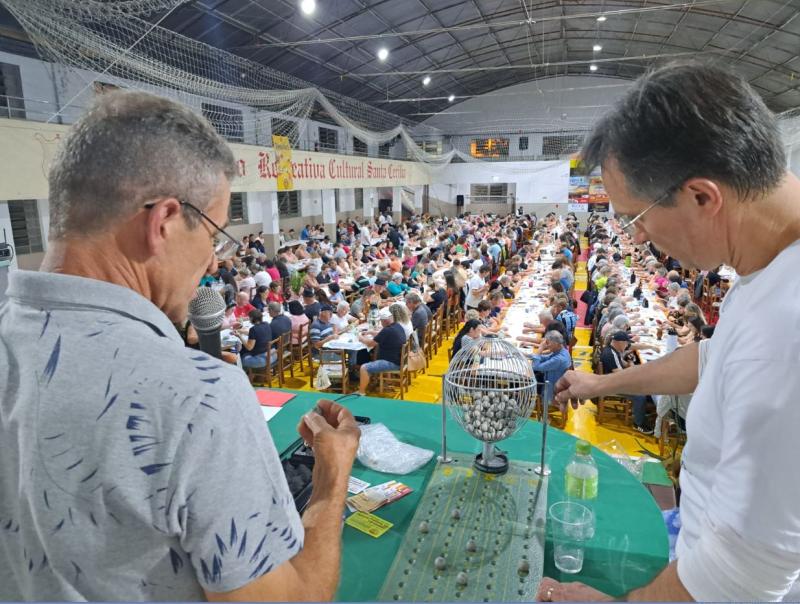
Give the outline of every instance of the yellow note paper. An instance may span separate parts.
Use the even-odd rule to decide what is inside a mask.
[[[373,514],[357,511],[348,517],[344,523],[371,536],[377,538],[381,536],[391,528],[393,524]]]

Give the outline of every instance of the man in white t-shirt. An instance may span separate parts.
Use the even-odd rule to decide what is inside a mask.
[[[608,375],[568,372],[557,385],[557,398],[562,402],[615,393],[680,395],[694,392],[687,416],[688,439],[682,458],[681,530],[676,547],[677,558],[650,583],[626,594],[628,600],[776,601],[797,599],[794,584],[800,573],[800,470],[795,443],[800,422],[800,281],[795,277],[800,260],[800,181],[785,169],[787,163],[776,120],[752,88],[739,77],[714,66],[672,64],[643,76],[586,140],[583,153],[586,166],[602,165],[604,183],[625,231],[632,232],[635,243],[650,242],[686,267],[710,269],[724,263],[733,266],[740,277],[725,297],[713,339],[682,347],[657,361]],[[545,601],[598,600],[608,597],[583,583],[561,583],[545,578],[540,585],[539,597]]]
[[[272,281],[272,278],[266,270],[261,266],[259,269],[253,276],[254,281],[257,288],[263,286],[268,287]]]
[[[468,291],[465,303],[467,310],[472,309],[477,309],[478,305],[488,291],[489,286],[486,282],[489,276],[490,270],[487,266],[481,266],[478,272],[474,273],[468,282]]]

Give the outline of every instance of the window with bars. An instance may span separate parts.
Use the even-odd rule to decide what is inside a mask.
[[[334,129],[322,127],[319,127],[319,147],[321,151],[332,150],[338,150],[338,131]]]
[[[356,210],[363,210],[364,204],[363,202],[364,198],[364,188],[354,188],[354,199],[355,203],[354,208]]]
[[[202,103],[202,113],[220,134],[226,139],[233,142],[244,142],[243,125],[243,114],[241,110],[223,106],[206,103]]]
[[[519,139],[519,145],[518,147],[520,151],[528,150],[529,148],[529,137],[527,136],[521,136]]]
[[[18,65],[6,63],[0,63],[0,117],[25,119],[26,115],[24,106],[23,93],[20,74],[20,70]]]
[[[16,200],[8,202],[9,211],[15,250],[18,255],[34,253],[43,251],[43,241],[38,212],[38,205],[36,200]]]
[[[470,152],[473,157],[495,159],[508,157],[509,153],[509,138],[484,138],[482,139],[472,139],[470,147]]]
[[[368,144],[361,140],[356,137],[353,137],[353,155],[361,155],[366,156],[368,152]]]
[[[298,123],[292,120],[287,120],[273,117],[271,120],[271,135],[285,136],[288,137],[291,148],[297,148],[297,144],[299,139],[299,127]]]
[[[279,212],[280,216],[285,218],[298,217],[301,215],[301,208],[299,191],[277,191]]]
[[[550,156],[561,156],[578,152],[584,138],[584,134],[569,134],[567,135],[552,135],[543,137],[543,155]]]
[[[393,140],[392,142],[388,142],[380,144],[378,151],[378,156],[382,158],[389,158],[390,154],[390,151],[393,146]]]
[[[229,208],[229,220],[230,224],[247,224],[247,211],[244,194],[240,192],[236,193],[231,193]]]
[[[508,183],[494,183],[490,184],[471,184],[470,191],[470,203],[477,203],[475,204],[486,203],[501,204],[508,203]]]

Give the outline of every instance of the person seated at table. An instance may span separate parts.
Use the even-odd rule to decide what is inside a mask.
[[[236,278],[238,283],[238,291],[246,293],[248,297],[248,301],[252,297],[256,287],[255,281],[251,275],[250,270],[246,267],[241,267]]]
[[[263,321],[263,315],[261,311],[253,308],[248,316],[252,324],[245,338],[244,332],[236,332],[242,343],[242,348],[240,352],[241,361],[244,368],[261,368],[266,367],[267,361],[267,356],[270,342],[273,338],[270,324]],[[277,352],[273,349],[270,353],[270,363],[273,364],[277,359]]]
[[[388,266],[392,273],[399,273],[402,267],[402,263],[398,256],[397,251],[392,251],[389,256],[389,261]]]
[[[305,326],[309,325],[310,321],[304,311],[302,303],[298,300],[293,300],[288,303],[289,317],[292,324],[292,344],[300,344],[300,330]]]
[[[501,322],[491,316],[492,306],[489,300],[481,300],[476,308],[481,326],[481,331],[482,335],[495,334],[501,330]]]
[[[604,375],[627,369],[635,365],[631,354],[625,354],[631,344],[631,336],[623,330],[612,333],[610,342],[602,351],[600,359]],[[634,428],[643,434],[650,435],[654,430],[646,425],[646,409],[647,397],[642,395],[623,395],[632,401],[633,409]]]
[[[386,280],[380,277],[377,277],[374,282],[373,286],[373,290],[376,295],[380,297],[382,294],[387,292]]]
[[[286,262],[291,264],[295,264],[299,262],[299,259],[295,253],[294,254],[293,248],[288,248],[278,255],[278,256]]]
[[[418,260],[416,255],[412,251],[409,247],[404,248],[402,264],[403,267],[412,268],[417,264]]]
[[[301,231],[300,235],[300,239],[305,241],[310,239],[310,225],[307,224]]]
[[[374,291],[370,286],[361,291],[361,296],[352,302],[350,313],[351,314],[360,320],[365,321],[367,318],[367,314],[372,303],[377,303],[377,296],[375,296]]]
[[[328,305],[334,308],[334,303],[330,299],[328,295],[324,289],[318,287],[314,293],[316,300],[322,305]]]
[[[401,270],[402,280],[402,284],[406,286],[406,288],[417,288],[420,286],[420,282],[418,280],[418,273],[413,272],[413,269],[409,267],[404,266]]]
[[[349,291],[356,292],[363,292],[366,288],[371,287],[372,284],[368,276],[360,269],[356,269],[354,272],[354,280],[352,285]]]
[[[395,324],[400,325],[403,329],[407,339],[415,336],[414,328],[411,322],[410,314],[405,304],[398,302],[394,302],[388,306],[388,309],[392,315],[393,320]]]
[[[255,310],[255,308],[250,302],[250,298],[248,293],[241,291],[236,295],[236,306],[234,310],[234,314],[237,319],[244,319],[249,315],[250,311]]]
[[[398,296],[407,290],[408,290],[408,286],[403,283],[403,276],[401,272],[397,272],[392,275],[391,281],[388,282],[386,288],[388,291],[390,296]]]
[[[284,259],[279,257],[274,260],[275,266],[279,274],[280,280],[287,279],[290,277],[290,272],[288,267]]]
[[[425,341],[425,332],[432,315],[430,309],[423,303],[422,298],[418,292],[410,291],[405,294],[405,302],[411,317],[411,323],[417,338],[417,342],[422,345]]]
[[[312,348],[312,356],[315,358],[320,358],[321,352],[324,344],[337,338],[336,330],[331,322],[333,311],[332,306],[327,305],[320,305],[320,309],[319,313],[311,323],[309,330],[310,340]],[[328,359],[330,355],[326,353],[325,358]]]
[[[293,326],[292,322],[289,316],[283,314],[283,308],[281,304],[277,302],[269,302],[266,308],[271,319],[270,324],[273,339],[277,338],[287,333],[292,332]]]
[[[491,308],[489,315],[492,318],[502,322],[507,306],[506,301],[501,290],[497,289],[489,294],[489,301]]]
[[[566,294],[557,294],[554,299],[551,311],[554,317],[564,325],[566,332],[566,341],[570,346],[574,336],[574,332],[578,319],[577,315],[569,308],[569,299]]]
[[[235,316],[236,302],[227,303],[223,318],[221,329],[239,329],[241,326],[241,321]]]
[[[311,258],[311,254],[308,251],[306,247],[302,245],[299,245],[293,248],[293,252],[297,259],[297,261],[308,260]]]
[[[319,313],[320,308],[320,304],[317,299],[313,290],[307,288],[302,291],[303,304],[304,311],[310,322],[313,321]]]
[[[260,311],[264,312],[266,307],[269,302],[268,298],[268,294],[269,288],[266,286],[259,286],[256,291],[256,294],[251,302],[254,308]]]
[[[269,289],[267,295],[267,302],[276,302],[281,304],[285,301],[280,281],[274,281],[270,283]]]
[[[302,282],[302,287],[305,289],[309,289],[314,290],[318,289],[320,285],[316,277],[317,277],[319,270],[314,266],[308,266],[306,270],[305,276]]]
[[[548,330],[538,348],[536,354],[531,355],[533,370],[542,374],[543,382],[543,387],[539,390],[542,395],[544,401],[552,402],[555,384],[572,365],[572,361],[563,334],[555,330]],[[566,404],[561,405],[561,412],[565,411]]]
[[[406,341],[406,333],[402,326],[394,322],[393,315],[390,309],[384,308],[379,312],[382,328],[373,338],[366,334],[359,335],[359,341],[371,349],[378,345],[377,360],[362,364],[359,369],[359,394],[365,395],[370,381],[370,376],[378,373],[390,371],[398,371],[400,367],[402,348]]]
[[[448,297],[446,289],[440,280],[432,278],[428,280],[425,293],[425,303],[434,315],[442,305],[446,302]]]
[[[328,289],[330,293],[329,297],[328,297],[330,304],[334,305],[340,302],[345,300],[345,297],[341,290],[339,284],[334,282],[328,285]]]
[[[356,266],[354,265],[351,266],[350,262],[347,260],[351,257],[339,258],[336,262],[337,270],[340,276],[345,276],[352,271],[356,270]]]
[[[350,304],[343,300],[337,303],[335,307],[336,311],[332,314],[330,322],[334,327],[337,333],[340,333],[346,330],[353,323],[357,323],[358,319],[350,314]]]
[[[335,281],[331,272],[331,270],[328,264],[324,264],[318,272],[316,276],[317,281],[319,285],[325,285]]]
[[[480,331],[481,326],[479,319],[467,319],[464,324],[454,339],[451,351],[451,358],[455,356],[462,349],[469,349],[473,347],[481,336]]]
[[[511,276],[507,274],[503,274],[490,285],[490,292],[497,290],[500,292],[504,299],[509,300],[513,299],[517,292],[513,286]]]

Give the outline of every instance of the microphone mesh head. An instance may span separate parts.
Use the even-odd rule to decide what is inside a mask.
[[[188,308],[188,319],[198,332],[205,332],[217,330],[221,327],[226,306],[224,300],[220,294],[211,288],[207,287],[201,287],[196,290],[196,295],[190,302]]]

